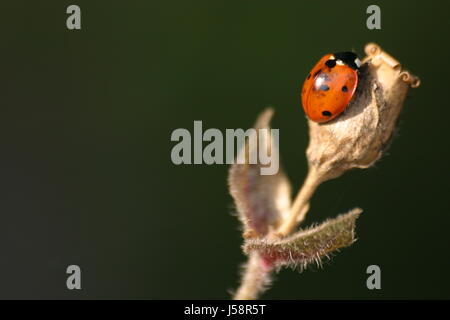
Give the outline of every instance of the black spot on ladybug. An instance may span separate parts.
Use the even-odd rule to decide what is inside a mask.
[[[322,115],[329,117],[332,115],[330,111],[325,110],[325,111],[322,112]]]
[[[330,90],[329,89],[329,86],[322,84],[319,88],[319,90],[326,91]]]
[[[311,74],[309,73],[307,77],[308,81],[311,77]]]
[[[342,89],[343,92],[348,92],[348,90],[347,86],[343,86]]]
[[[332,68],[336,66],[336,60],[327,60],[325,63],[326,66],[330,68]]]

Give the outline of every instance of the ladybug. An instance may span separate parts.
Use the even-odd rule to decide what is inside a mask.
[[[356,54],[352,52],[340,52],[323,56],[310,72],[304,82],[301,97],[303,108],[306,114],[310,120],[321,123],[329,121],[333,119],[343,112],[347,107],[355,92],[358,84],[359,70],[361,63]]]

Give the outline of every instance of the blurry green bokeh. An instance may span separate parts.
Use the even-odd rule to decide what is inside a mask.
[[[306,174],[305,150],[308,140],[306,123],[299,101],[300,86],[309,69],[325,53],[352,49],[362,55],[364,44],[374,40],[422,79],[421,87],[410,92],[400,123],[400,131],[387,155],[370,170],[356,170],[321,186],[314,198],[305,226],[360,206],[365,210],[357,225],[358,242],[341,252],[321,269],[313,268],[302,273],[283,270],[264,298],[282,299],[339,298],[450,298],[449,254],[449,171],[446,164],[449,158],[448,35],[450,30],[449,3],[436,1],[376,1],[382,11],[382,30],[366,29],[366,9],[370,1],[87,1],[78,1],[82,11],[82,31],[68,31],[65,25],[67,1],[5,1],[0,4],[1,32],[1,137],[0,266],[0,298],[114,298],[137,299],[229,298],[228,291],[238,287],[239,265],[246,260],[240,250],[241,236],[226,182],[228,168],[224,165],[175,166],[170,162],[171,132],[177,128],[193,129],[193,120],[202,120],[205,128],[249,128],[262,108],[270,105],[277,109],[273,127],[279,128],[282,162],[296,190]],[[65,289],[66,266],[77,263],[82,269],[82,291],[75,292]],[[382,290],[369,291],[366,287],[366,268],[375,263],[382,269]]]

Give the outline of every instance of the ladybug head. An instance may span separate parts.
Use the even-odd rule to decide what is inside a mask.
[[[335,60],[337,64],[344,64],[355,70],[358,70],[362,62],[358,59],[357,55],[353,52],[339,52],[333,54],[334,60]]]

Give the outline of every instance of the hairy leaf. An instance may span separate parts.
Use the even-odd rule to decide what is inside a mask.
[[[257,157],[258,153],[258,148],[266,148],[266,154],[278,153],[278,147],[273,140],[273,136],[263,136],[263,140],[257,133],[253,138],[257,139],[257,144],[247,141],[241,150],[239,155],[245,159],[245,164],[235,164],[231,166],[228,179],[230,192],[234,200],[238,213],[238,215],[244,226],[245,235],[249,237],[257,237],[266,235],[270,227],[274,227],[278,225],[280,218],[286,216],[291,205],[291,189],[290,184],[286,176],[281,169],[275,175],[262,175],[260,170],[268,165],[256,164],[250,164],[250,160],[252,156]],[[270,129],[270,121],[273,114],[273,110],[269,108],[262,113],[258,118],[254,127],[256,129]],[[278,157],[275,157],[274,161],[278,161]]]
[[[332,252],[351,245],[355,240],[354,230],[355,228],[355,221],[363,210],[356,208],[347,213],[326,221],[319,226],[297,232],[291,236],[280,240],[258,239],[250,239],[246,241],[243,248],[245,253],[249,254],[254,251],[257,251],[276,267],[286,266],[295,268],[298,267],[301,269],[314,262],[320,266],[322,257],[328,257]]]

